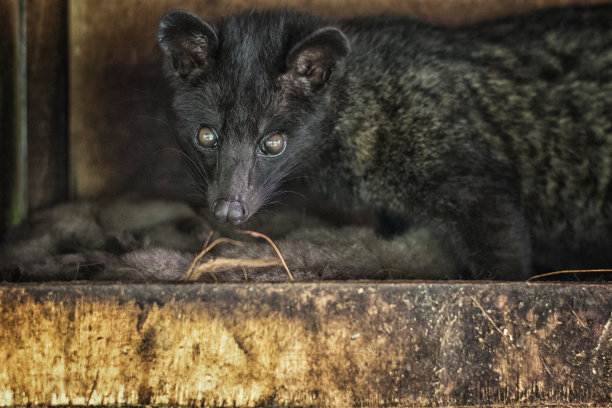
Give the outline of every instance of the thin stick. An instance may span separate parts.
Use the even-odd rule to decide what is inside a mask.
[[[211,230],[208,235],[203,245],[203,247],[202,251],[205,251],[210,242],[211,239],[215,231]],[[195,264],[196,261],[195,258],[189,269],[187,275],[189,275],[190,271],[191,271]],[[218,281],[215,275],[211,272],[211,274],[215,282],[219,282]]]
[[[248,281],[248,277],[246,268],[243,266],[241,266],[241,268],[243,272],[245,280],[246,281]]]
[[[194,259],[184,277],[183,280],[190,280],[195,266],[198,261],[207,253],[219,243],[229,243],[238,246],[243,246],[242,242],[237,241],[226,238],[219,238],[211,243],[211,244],[205,247]],[[212,274],[213,277],[217,282],[217,278]]]
[[[184,280],[196,280],[205,273],[213,274],[213,272],[225,270],[240,267],[244,269],[246,267],[252,267],[256,268],[260,267],[281,266],[281,262],[276,258],[230,258],[218,257],[210,260],[197,266],[189,277],[184,278]]]
[[[257,238],[262,238],[266,240],[273,248],[277,254],[291,281],[295,281],[285,261],[278,248],[270,238],[263,234],[256,232],[248,230],[244,230],[246,231],[239,231],[244,234],[250,235]]]
[[[211,230],[208,235],[203,245],[203,249],[205,249],[208,245],[213,235],[214,231]]]
[[[527,279],[527,282],[537,279],[545,277],[565,274],[576,273],[585,273],[608,272],[612,272],[612,269],[587,269],[583,270],[564,270],[551,272],[533,276]]]
[[[588,328],[585,323],[581,320],[575,311],[570,307],[570,309],[573,314],[577,320],[583,328]]]

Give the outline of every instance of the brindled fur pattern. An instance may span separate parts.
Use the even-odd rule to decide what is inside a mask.
[[[554,8],[461,27],[444,27],[393,15],[330,21],[305,13],[284,9],[237,14],[212,23],[185,11],[172,11],[161,20],[158,36],[175,88],[174,110],[181,141],[197,165],[207,188],[207,200],[219,221],[241,224],[273,198],[288,178],[300,176],[346,209],[370,209],[380,215],[380,234],[393,234],[408,228],[428,228],[450,253],[448,261],[460,266],[467,276],[482,278],[521,279],[541,269],[612,267],[612,5]],[[282,135],[283,153],[273,156],[261,148],[268,134]],[[201,128],[214,129],[215,145],[202,146],[197,136]]]

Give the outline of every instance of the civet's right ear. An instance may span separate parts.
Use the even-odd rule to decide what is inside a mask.
[[[157,39],[163,51],[169,60],[172,69],[182,80],[188,80],[208,71],[214,62],[212,57],[218,45],[218,36],[212,27],[197,16],[187,11],[178,10],[169,12],[162,18],[157,31]]]
[[[331,78],[333,74],[341,76],[343,73],[345,60],[350,51],[349,41],[340,29],[333,27],[324,27],[314,32],[293,47],[288,54],[286,60],[287,71],[285,75],[294,88],[308,94],[315,92],[324,86]]]

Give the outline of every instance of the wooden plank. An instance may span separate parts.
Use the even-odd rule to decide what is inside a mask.
[[[26,71],[25,16],[24,2],[16,0],[1,0],[0,5],[0,180],[0,232],[5,226],[17,224],[25,217],[27,210],[27,181],[26,157],[27,141],[26,110]]]
[[[472,405],[487,406],[612,406],[612,285],[496,283],[385,283],[349,282],[339,283],[188,285],[150,284],[99,284],[47,285],[0,284],[0,405],[159,405],[304,407],[308,406],[415,407]]]
[[[67,198],[67,22],[67,0],[27,0],[28,90],[28,174],[29,208],[35,209],[57,203]]]
[[[14,130],[14,113],[12,108],[14,100],[14,72],[16,37],[17,9],[17,0],[11,1],[0,1],[0,221],[0,231],[8,224],[10,199],[12,168],[12,150]]]
[[[167,115],[169,109],[169,90],[165,85],[165,76],[162,71],[161,56],[156,40],[157,25],[166,8],[172,8],[168,1],[124,1],[70,0],[69,5],[69,78],[70,122],[69,127],[70,195],[74,197],[90,197],[126,191],[157,191],[168,186],[167,180],[176,177],[180,165],[178,155],[164,153],[163,148],[174,145],[172,130]]]
[[[246,9],[290,6],[332,17],[339,17],[386,12],[399,12],[447,24],[458,24],[550,5],[577,3],[569,0],[409,0],[403,1],[387,0],[248,0],[203,1],[197,0],[128,1],[122,0],[70,0],[70,58],[70,189],[73,197],[92,197],[129,190],[154,191],[176,190],[176,182],[168,183],[171,179],[184,178],[180,172],[179,155],[163,152],[165,147],[174,146],[172,129],[167,114],[170,105],[169,94],[161,67],[161,54],[155,41],[155,32],[160,19],[165,12],[177,8],[189,9],[208,19],[212,19]],[[596,3],[602,0],[583,0],[578,3]]]

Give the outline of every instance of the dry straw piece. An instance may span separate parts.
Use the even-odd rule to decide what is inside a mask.
[[[201,276],[207,273],[211,275],[216,282],[219,282],[214,272],[217,272],[238,267],[242,268],[244,275],[246,281],[248,278],[246,268],[251,267],[257,268],[262,267],[283,266],[292,282],[294,279],[287,265],[278,248],[270,238],[263,234],[252,231],[240,231],[253,237],[265,239],[273,248],[278,255],[278,259],[274,258],[228,258],[220,257],[211,259],[201,264],[197,265],[200,260],[217,245],[221,243],[227,243],[238,246],[244,246],[242,242],[226,238],[218,238],[208,245],[213,233],[211,232],[205,242],[203,249],[194,259],[182,280],[187,281],[192,281],[199,280]]]
[[[257,238],[262,238],[266,240],[273,248],[277,254],[291,281],[295,280],[294,279],[280,251],[273,241],[270,238],[263,234],[257,232],[246,230],[245,231],[241,231],[241,233],[245,234],[250,235]]]
[[[612,272],[612,269],[583,269],[579,270],[563,270],[546,273],[533,276],[527,279],[527,282],[533,281],[542,278],[552,276],[571,274],[590,273],[608,273]]]

